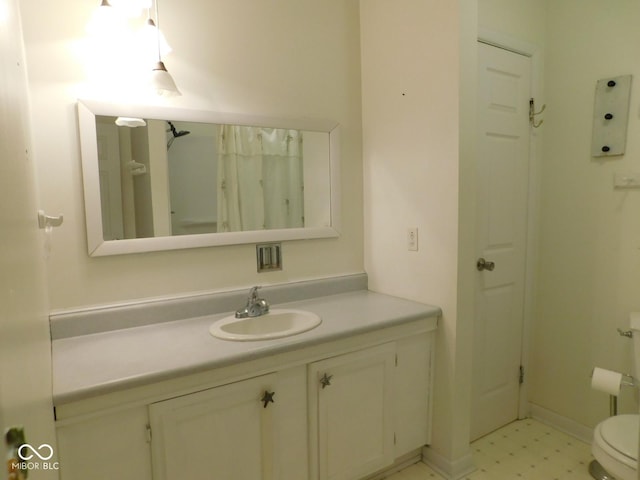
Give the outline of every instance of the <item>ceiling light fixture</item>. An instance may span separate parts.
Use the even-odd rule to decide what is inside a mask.
[[[151,85],[158,95],[163,96],[180,96],[181,94],[176,85],[175,82],[167,70],[162,60],[161,45],[161,37],[159,27],[158,0],[155,0],[155,13],[156,21],[154,25],[156,26],[156,35],[158,59],[152,70],[151,77]]]

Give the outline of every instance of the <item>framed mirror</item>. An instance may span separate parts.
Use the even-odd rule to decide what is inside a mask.
[[[80,99],[78,108],[88,248],[89,256],[100,256],[224,245],[335,237],[339,235],[340,206],[339,191],[340,132],[338,123],[329,120],[307,119],[293,120],[231,114],[185,109],[104,103]]]

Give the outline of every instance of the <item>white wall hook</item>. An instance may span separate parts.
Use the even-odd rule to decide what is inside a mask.
[[[535,121],[535,117],[543,113],[546,108],[546,104],[543,104],[542,108],[537,112],[535,110],[535,102],[534,98],[530,98],[529,105],[529,119],[530,125],[534,128],[539,128],[543,124],[544,120],[541,120],[537,122]]]
[[[147,172],[146,165],[143,164],[135,161],[136,160],[132,160],[127,163],[127,166],[132,176],[136,176],[145,174]]]
[[[48,227],[56,227],[60,226],[63,222],[63,215],[56,216],[52,216],[46,215],[43,210],[38,210],[38,224],[39,228],[44,229]]]

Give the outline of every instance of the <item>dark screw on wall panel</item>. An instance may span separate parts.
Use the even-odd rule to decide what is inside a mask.
[[[610,147],[605,145],[606,146],[603,146],[601,150],[604,152],[608,152],[610,151]]]
[[[611,120],[613,118],[613,114],[609,113],[605,114],[604,118],[607,120]]]
[[[607,86],[612,87],[614,87],[616,84],[616,82],[612,80],[610,80],[609,82],[608,80]]]

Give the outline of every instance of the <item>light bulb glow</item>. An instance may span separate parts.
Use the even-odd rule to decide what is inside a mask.
[[[120,33],[124,28],[124,18],[118,10],[110,4],[107,0],[103,0],[100,6],[95,9],[91,18],[87,26],[87,32],[93,35],[110,35]]]
[[[151,7],[151,0],[108,0],[111,5],[115,8],[120,11],[122,15],[128,18],[136,18],[140,16],[142,11]]]
[[[6,24],[8,21],[11,13],[9,9],[9,6],[6,0],[0,0],[0,24]]]

